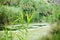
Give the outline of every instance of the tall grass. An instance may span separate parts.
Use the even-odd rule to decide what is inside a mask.
[[[4,20],[1,22],[0,20],[0,24],[3,24],[3,26],[7,26],[7,25],[9,26],[9,25],[17,25],[17,24],[22,24],[22,26],[20,26],[18,28],[15,28],[17,30],[21,31],[16,34],[15,34],[17,36],[16,38],[18,38],[18,40],[28,40],[26,39],[26,35],[28,33],[27,27],[28,27],[29,23],[33,22],[34,23],[34,22],[41,22],[41,21],[44,21],[49,23],[55,23],[56,22],[58,25],[60,21],[60,8],[59,8],[60,6],[57,5],[52,3],[46,3],[46,2],[44,2],[43,0],[41,0],[37,2],[37,1],[33,1],[33,0],[21,0],[19,1],[18,7],[16,7],[16,4],[13,4],[12,6],[11,5],[8,6],[8,5],[4,5],[4,4],[0,5],[0,15],[3,14],[2,16],[4,16],[3,19],[1,18],[1,20]],[[0,38],[1,40],[13,40],[14,37],[13,37],[14,35],[13,35],[14,34],[12,30],[13,30],[13,28],[10,29],[10,28],[8,28],[9,29],[9,31],[7,30],[7,28],[4,28],[2,36],[3,35],[2,37]],[[58,34],[57,35],[55,34],[56,32],[54,32],[54,34],[52,34],[52,39],[51,40],[56,40],[56,39],[59,40],[59,34]],[[54,39],[57,36],[58,38]],[[46,40],[50,40],[50,39],[46,39]],[[2,2],[5,2],[1,0]],[[26,24],[25,26],[24,24]],[[12,2],[13,3],[14,1]],[[15,0],[17,2],[17,1]],[[2,22],[4,22],[2,23]],[[57,29],[59,31],[58,29]],[[14,6],[15,5],[15,6]],[[3,23],[4,23],[4,24]],[[13,26],[12,26],[13,27]],[[57,27],[58,28],[58,27]],[[59,32],[58,32],[59,33]],[[44,39],[45,40],[45,39]]]
[[[14,37],[16,35],[16,37],[18,40],[27,40],[26,38],[28,37],[26,37],[28,31],[27,28],[30,22],[31,22],[31,19],[33,18],[33,13],[32,16],[29,16],[28,13],[26,13],[26,17],[27,19],[26,20],[27,20],[27,22],[25,22],[24,18],[26,18],[23,16],[24,15],[23,10],[21,9],[18,11],[18,14],[16,15],[12,12],[12,13],[11,12],[7,12],[5,10],[3,10],[3,13],[4,11],[6,12],[8,18],[12,17],[12,19],[10,19],[10,24],[9,24],[9,27],[10,25],[23,24],[17,28],[15,28],[16,30],[18,30],[17,32],[19,33],[16,33],[16,32],[14,33],[14,31],[13,31],[14,29],[13,28],[9,28],[7,29],[8,24],[4,25],[5,28],[2,30],[2,37],[0,38],[1,40],[14,40],[16,38]],[[10,13],[9,15],[8,13]],[[25,26],[24,24],[26,24]],[[14,27],[14,26],[11,26]],[[8,10],[7,10],[8,11]],[[10,10],[9,10],[10,11]],[[13,13],[13,14],[12,14]],[[12,14],[12,15],[11,14]],[[13,14],[14,14],[14,15]],[[5,15],[6,16],[6,15]],[[16,27],[17,27],[17,26]]]

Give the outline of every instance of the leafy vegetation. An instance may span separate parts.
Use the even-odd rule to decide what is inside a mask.
[[[55,23],[56,22],[57,24],[60,25],[59,21],[60,22],[60,6],[56,4],[52,3],[52,1],[46,2],[44,0],[38,0],[36,1],[36,0],[21,0],[19,1],[19,0],[0,0],[0,30],[3,30],[4,31],[4,35],[3,35],[4,37],[1,38],[1,40],[8,40],[9,39],[9,40],[14,40],[12,39],[13,38],[13,32],[11,30],[14,30],[12,28],[7,28],[7,26],[10,26],[10,25],[18,25],[18,24],[22,24],[23,25],[18,27],[18,28],[15,28],[17,30],[21,31],[21,33],[18,35],[17,36],[19,40],[26,40],[25,38],[26,38],[24,35],[25,35],[25,33],[23,31],[21,31],[22,28],[24,30],[26,31],[26,34],[28,32],[27,27],[28,27],[29,23],[35,23],[35,22],[48,22],[48,23]],[[53,31],[53,32],[51,33],[52,34],[52,37],[53,39],[50,40],[55,40],[54,38],[55,38],[55,33],[56,33],[57,37],[59,37],[59,32],[57,33]],[[56,38],[57,40],[59,40],[59,38]],[[57,31],[59,31],[58,27],[57,28],[58,30]],[[10,32],[8,32],[8,29]],[[26,24],[25,26],[24,24]],[[21,33],[23,33],[22,35]],[[11,33],[9,34],[9,33]],[[9,36],[9,35],[11,35]],[[19,35],[21,35],[19,36]],[[56,31],[56,30],[55,30]],[[52,33],[53,33],[53,34]],[[23,34],[24,34],[24,35]],[[45,40],[45,39],[44,40]]]

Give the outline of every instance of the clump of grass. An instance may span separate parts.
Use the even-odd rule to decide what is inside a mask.
[[[1,40],[14,40],[13,38],[14,38],[14,34],[16,35],[16,37],[18,40],[27,40],[27,37],[26,36],[28,32],[27,28],[29,24],[30,23],[32,18],[33,18],[33,13],[32,16],[29,16],[28,14],[25,15],[27,16],[27,21],[26,24],[28,24],[25,27],[24,22],[25,21],[24,18],[23,18],[24,16],[23,16],[23,11],[21,9],[19,13],[19,17],[18,18],[21,18],[21,20],[19,21],[18,19],[16,22],[19,21],[21,25],[22,24],[22,26],[19,26],[19,28],[16,29],[16,30],[19,30],[17,31],[18,33],[15,33],[12,31],[13,29],[9,29],[9,30],[7,30],[7,27],[5,27],[5,29],[4,29],[4,33],[2,34],[3,35],[3,37],[0,38]],[[11,23],[16,24],[15,21]],[[23,27],[21,28],[21,27]],[[7,25],[6,25],[7,26]],[[19,31],[19,32],[18,31]],[[3,35],[4,34],[4,35]]]
[[[57,24],[53,25],[49,33],[50,34],[46,36],[41,38],[41,40],[60,40],[60,25],[55,25]]]

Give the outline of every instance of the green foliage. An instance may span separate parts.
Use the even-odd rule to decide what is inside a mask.
[[[60,6],[57,5],[51,2],[49,3],[44,2],[44,0],[36,0],[38,1],[34,0],[19,0],[21,1],[17,0],[0,0],[0,26],[2,23],[3,26],[12,25],[22,24],[22,26],[20,26],[17,28],[15,29],[21,31],[18,29],[24,29],[27,33],[28,31],[26,27],[28,27],[29,23],[32,22],[41,22],[42,20],[46,22],[52,23],[55,22],[59,23],[60,21]],[[9,34],[7,29],[4,30],[4,31],[6,35],[4,36],[7,36],[1,39],[2,40],[6,40],[10,39],[8,38],[10,37],[11,40],[12,40],[12,34],[14,33],[10,32],[10,35],[9,37],[8,37]],[[24,35],[26,34],[22,35],[24,34],[21,34],[16,36],[20,39],[18,40],[26,40]],[[23,24],[27,24],[28,25],[23,25]],[[21,33],[24,33],[22,30]],[[11,29],[9,28],[11,31],[12,29],[11,27]],[[53,34],[53,36],[54,36],[54,35]],[[53,38],[53,40],[54,40],[54,39]]]

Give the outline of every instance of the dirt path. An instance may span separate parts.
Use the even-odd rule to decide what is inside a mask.
[[[28,29],[29,33],[28,34],[28,40],[41,40],[39,39],[43,36],[45,36],[49,34],[50,26],[49,24],[45,23],[44,23],[41,25],[45,24],[45,26],[34,28],[32,29]],[[36,22],[34,25],[39,25],[39,23],[37,24]],[[41,23],[40,22],[40,24],[41,24]],[[35,26],[35,27],[36,27],[37,26]]]
[[[28,26],[32,27],[33,28],[29,28],[28,31],[27,36],[27,40],[40,40],[40,38],[49,34],[50,26],[48,23],[33,23]],[[19,30],[15,30],[17,31],[12,31],[14,37],[13,40],[19,40],[16,35],[16,34],[21,35],[23,36],[21,37],[24,37],[23,32],[24,34],[24,29],[22,34]],[[0,33],[1,34],[3,34],[1,30]],[[19,26],[19,25],[18,24],[18,26]],[[43,25],[43,26],[42,27],[42,25]]]

